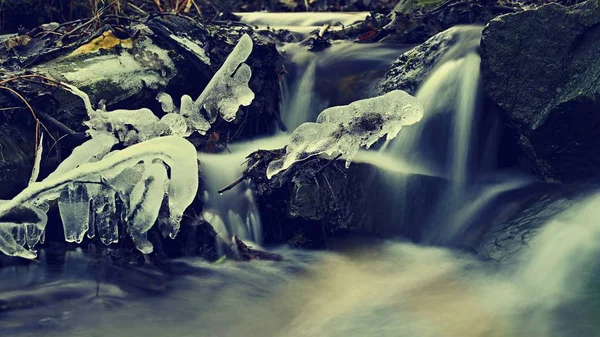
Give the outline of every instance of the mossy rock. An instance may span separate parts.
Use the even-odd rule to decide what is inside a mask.
[[[407,15],[412,13],[416,11],[421,11],[429,9],[434,7],[438,5],[445,0],[400,0],[396,6],[394,7],[394,11],[400,13]]]

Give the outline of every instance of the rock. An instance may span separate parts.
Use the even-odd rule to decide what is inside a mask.
[[[529,242],[536,237],[544,225],[566,210],[573,206],[584,193],[576,189],[566,189],[562,186],[556,185],[540,184],[507,195],[494,203],[492,212],[487,215],[487,219],[480,219],[478,228],[474,228],[469,240],[462,243],[463,247],[468,247],[476,251],[480,257],[498,262],[502,264],[512,264],[517,263],[526,257],[525,252],[531,248]]]
[[[416,174],[401,177],[400,184],[383,170],[371,165],[362,163],[353,163],[346,170],[343,160],[330,161],[319,157],[294,164],[288,170],[269,179],[265,178],[268,163],[282,155],[283,150],[256,151],[249,158],[247,175],[251,180],[260,212],[265,234],[265,243],[272,244],[285,243],[291,247],[312,248],[324,248],[336,244],[340,239],[357,238],[363,239],[386,237],[402,237],[418,241],[425,230],[423,225],[431,214],[431,210],[447,187],[447,181],[441,178]],[[405,191],[411,191],[411,195],[407,198]]]
[[[558,4],[550,4],[535,10],[501,16],[491,21],[484,30],[481,44],[483,81],[487,94],[503,111],[503,115],[516,135],[517,142],[523,150],[530,167],[544,180],[567,183],[585,182],[598,178],[600,163],[600,72],[600,24],[600,5],[596,0],[587,2],[568,8]]]
[[[412,0],[400,0],[391,12],[392,22],[385,28],[393,32],[389,38],[404,43],[421,43],[440,32],[457,25],[474,24],[484,24],[493,18],[501,14],[510,13],[522,10],[522,6],[517,2],[505,4],[505,1],[495,0],[472,1],[466,0],[436,0],[432,1]]]
[[[414,95],[421,84],[436,66],[448,60],[463,57],[467,54],[478,49],[481,32],[481,28],[477,26],[466,26],[464,27],[454,27],[437,34],[422,44],[402,54],[388,69],[383,80],[379,85],[377,90],[380,94],[384,94],[394,90],[403,90]]]
[[[286,172],[275,176],[269,180],[266,176],[267,163],[283,154],[282,149],[272,151],[258,151],[250,156],[248,175],[252,180],[257,202],[259,206],[262,222],[266,225],[264,243],[286,243],[292,247],[319,248],[325,247],[329,241],[344,236],[367,235],[376,235],[376,230],[373,225],[373,216],[368,205],[372,199],[374,189],[371,185],[375,180],[376,168],[365,164],[352,164],[347,171],[342,161],[331,161],[324,159],[315,159],[296,164]]]

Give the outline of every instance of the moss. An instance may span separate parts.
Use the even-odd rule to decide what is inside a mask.
[[[425,6],[437,4],[441,3],[445,0],[416,0],[416,2],[418,5]]]

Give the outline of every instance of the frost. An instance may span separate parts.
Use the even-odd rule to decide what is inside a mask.
[[[29,258],[35,258],[34,246],[42,238],[47,221],[48,201],[57,199],[65,233],[65,241],[80,243],[89,228],[94,227],[103,242],[109,244],[118,240],[117,214],[117,203],[121,203],[122,217],[128,231],[139,250],[145,253],[152,252],[152,246],[145,237],[146,233],[155,223],[163,201],[167,197],[167,232],[173,238],[177,233],[184,210],[192,203],[198,188],[197,151],[189,141],[174,135],[152,139],[102,156],[105,149],[94,151],[95,155],[84,158],[82,149],[90,149],[90,144],[103,144],[101,140],[93,139],[83,144],[52,174],[42,181],[33,183],[11,200],[0,202],[0,251],[7,255]],[[11,219],[23,219],[19,224]]]
[[[287,169],[294,163],[323,154],[331,156],[338,153],[346,159],[346,168],[350,165],[353,158],[361,147],[368,148],[384,136],[389,140],[395,138],[403,126],[415,124],[423,118],[423,108],[416,98],[403,91],[397,90],[382,96],[356,101],[346,106],[332,107],[321,112],[316,123],[305,123],[301,125],[293,132],[291,140],[286,149],[286,153],[280,158],[271,162],[267,169],[267,175],[269,179],[278,173]]]
[[[181,46],[195,55],[204,63],[208,65],[211,65],[211,60],[206,54],[205,50],[197,43],[185,37],[182,37],[171,34],[170,37],[174,40]]]

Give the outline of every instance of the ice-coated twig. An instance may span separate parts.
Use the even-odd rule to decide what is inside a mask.
[[[421,120],[423,116],[423,107],[416,98],[401,90],[396,90],[382,96],[356,101],[346,106],[331,107],[321,112],[316,123],[305,123],[299,126],[292,134],[291,141],[286,147],[286,152],[282,157],[269,163],[266,174],[269,179],[279,173],[286,170],[295,163],[315,156],[324,155],[333,156],[340,155],[346,159],[346,168],[350,166],[351,161],[361,147],[368,148],[384,136],[389,140],[395,138],[403,126],[411,125]]]
[[[127,206],[128,216],[124,219],[129,221],[130,233],[141,251],[148,254],[153,248],[148,243],[139,240],[154,223],[157,215],[156,205],[168,194],[168,202],[171,227],[169,233],[173,238],[177,233],[184,210],[192,203],[198,189],[197,154],[195,147],[187,140],[174,136],[156,138],[134,145],[123,150],[110,153],[99,160],[82,163],[82,158],[67,160],[57,170],[58,174],[52,174],[42,181],[33,183],[11,200],[0,202],[0,251],[8,255],[34,259],[36,255],[32,248],[42,234],[47,222],[45,215],[48,201],[63,198],[64,193],[70,193],[67,197],[77,201],[74,206],[88,205],[88,210],[92,198],[99,197],[90,192],[103,193],[102,189],[77,190],[77,185],[84,185],[88,182],[112,184],[121,192],[120,198],[124,201],[133,201]],[[160,170],[157,171],[157,160],[170,168],[170,175],[165,192],[160,194],[160,188],[152,187],[151,181],[165,180]],[[19,223],[10,220],[10,215],[28,208],[37,214],[38,220]],[[141,180],[142,184],[127,177],[119,179],[120,175],[134,167],[138,167],[140,162],[144,163],[145,172]],[[65,239],[76,241],[80,239],[82,230],[78,227],[73,229],[76,233],[65,233]],[[27,242],[22,238],[32,236],[28,250],[24,247]],[[75,226],[84,226],[83,221],[75,221]],[[82,156],[82,151],[74,151],[74,156]],[[78,214],[66,212],[65,217]],[[151,207],[145,207],[147,202],[151,203]],[[64,227],[74,225],[64,223]],[[133,183],[135,187],[128,187]]]

